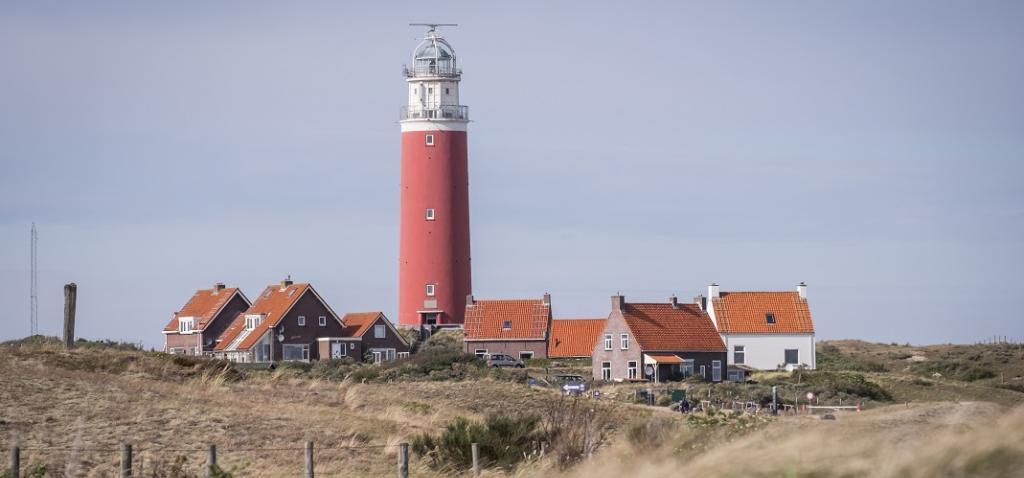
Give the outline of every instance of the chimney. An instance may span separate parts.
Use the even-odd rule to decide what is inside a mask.
[[[466,297],[466,305],[469,306],[475,305],[475,300],[473,295],[469,293]]]
[[[712,282],[708,287],[708,293],[709,299],[720,298],[720,289],[717,283]]]
[[[678,309],[679,307],[677,298],[674,294],[669,297],[669,302],[673,309]]]
[[[617,294],[611,297],[612,306],[612,310],[617,310],[621,311],[624,310],[625,298],[621,294]]]
[[[693,298],[694,302],[694,303],[699,306],[702,311],[706,311],[707,307],[706,300],[703,294],[699,294]]]
[[[550,294],[546,292],[543,296],[543,303],[546,305],[550,305],[551,303],[551,296]]]
[[[797,286],[797,291],[800,298],[806,300],[807,296],[807,286],[804,282],[800,282]]]
[[[213,295],[217,295],[218,293],[226,288],[225,284],[221,282],[218,282],[214,284],[213,289]]]
[[[289,286],[293,285],[293,281],[291,279],[289,274],[285,279],[280,282],[281,288],[282,289],[283,289]]]

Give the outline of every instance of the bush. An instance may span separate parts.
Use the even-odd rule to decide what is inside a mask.
[[[314,363],[309,371],[311,377],[330,380],[343,380],[358,367],[352,358],[345,358],[343,359],[335,359],[321,360]]]
[[[880,372],[886,372],[887,368],[883,364],[866,360],[853,356],[841,353],[837,346],[826,344],[821,346],[817,352],[817,370],[832,371]]]
[[[969,369],[960,376],[961,379],[967,381],[974,381],[992,378],[996,376],[995,372],[988,368],[974,367]]]
[[[877,384],[869,381],[862,374],[843,372],[813,371],[797,372],[802,374],[802,379],[808,385],[836,393],[843,393],[871,399],[878,401],[891,401],[892,397],[890,393]]]
[[[944,377],[967,381],[974,381],[996,377],[995,372],[989,368],[978,364],[974,361],[965,361],[954,359],[944,359],[912,364],[911,369],[912,372],[924,375],[931,375],[938,373]]]
[[[537,429],[540,419],[534,415],[507,416],[503,415],[490,415],[481,423],[475,423],[463,417],[457,417],[447,425],[440,435],[422,434],[415,437],[412,443],[412,450],[417,454],[428,458],[433,467],[441,469],[452,468],[458,470],[466,470],[472,467],[471,444],[478,443],[481,466],[511,468],[533,451],[533,444],[542,438]]]

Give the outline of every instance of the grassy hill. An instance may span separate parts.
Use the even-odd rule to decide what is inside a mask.
[[[302,443],[315,441],[318,476],[380,476],[395,473],[395,445],[428,437],[447,444],[469,439],[517,449],[514,463],[488,468],[488,476],[783,476],[1012,476],[1024,467],[1024,392],[1017,390],[1024,364],[1024,351],[1004,345],[910,347],[838,340],[819,344],[820,372],[758,372],[750,384],[604,385],[602,400],[572,401],[551,388],[527,386],[525,374],[487,369],[459,356],[456,344],[423,344],[420,355],[385,367],[356,365],[342,362],[280,367],[274,370],[246,369],[223,362],[145,352],[126,344],[82,342],[77,350],[63,351],[54,340],[37,339],[0,344],[0,447],[22,446],[22,466],[47,471],[38,476],[113,476],[122,441],[135,445],[137,476],[202,476],[207,443],[217,444],[220,465],[235,476],[297,476],[303,468]],[[688,394],[728,406],[732,401],[763,401],[772,384],[784,389],[783,400],[811,389],[824,401],[864,402],[867,412],[838,413],[835,422],[806,416],[756,417],[722,412],[685,417],[664,406],[650,407],[632,403],[635,389],[685,388]],[[410,476],[456,476],[463,473],[457,455],[413,455]],[[546,370],[538,366],[525,372],[542,379]],[[514,418],[504,422],[487,422],[495,416]],[[524,424],[523,417],[536,417],[536,425]],[[457,429],[460,417],[467,419],[468,427]]]

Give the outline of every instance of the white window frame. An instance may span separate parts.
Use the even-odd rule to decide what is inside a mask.
[[[436,212],[434,208],[426,208],[425,213],[425,220],[430,221],[435,221],[436,219]]]
[[[330,348],[329,353],[332,359],[333,358],[334,346],[337,345],[340,353],[339,356],[342,357],[347,357],[348,347],[344,342],[335,341],[330,343]]]
[[[386,326],[383,324],[374,324],[374,339],[381,339],[386,338]]]
[[[611,380],[611,362],[602,362],[601,366],[602,380],[609,381]]]
[[[305,326],[306,324],[305,316],[301,316],[301,315],[297,317],[297,322],[298,326]]]
[[[733,364],[745,364],[745,345],[734,345],[733,354]]]
[[[410,354],[409,352],[397,352],[396,356],[398,360],[399,359],[408,358]]]
[[[425,293],[427,297],[435,297],[436,295],[436,284],[430,283],[432,284],[426,284],[425,289]]]
[[[700,376],[705,379],[707,379],[707,377],[706,366],[702,364],[701,366],[700,364]]]
[[[627,378],[632,380],[637,378],[638,366],[638,361],[627,361]]]
[[[310,359],[310,344],[282,344],[282,361],[301,361],[308,362]],[[285,348],[289,349],[300,348],[300,359],[286,358]]]
[[[628,350],[629,348],[629,334],[627,333],[621,333],[620,336],[620,349],[623,350]]]
[[[534,357],[534,352],[532,351],[520,351],[519,354],[519,359],[524,361],[526,360],[533,359]]]
[[[719,360],[712,360],[712,382],[718,382],[722,381],[722,362]]]
[[[178,332],[181,334],[191,334],[194,329],[194,324],[195,322],[194,317],[183,317],[178,319],[179,325]]]
[[[613,342],[612,334],[605,334],[604,339],[604,350],[609,351],[607,350],[612,350],[612,340]]]
[[[474,355],[478,358],[487,358],[485,357],[489,354],[488,353],[487,349],[475,349],[474,351]]]
[[[245,330],[249,330],[249,331],[253,330],[258,327],[262,320],[262,317],[258,315],[251,315],[246,317],[246,323]]]
[[[370,348],[369,352],[373,358],[374,363],[378,364],[384,362],[391,361],[395,360],[397,354],[396,349],[392,348]]]
[[[434,135],[432,134],[426,134],[425,137],[425,142],[426,146],[434,146],[435,142],[434,141]]]
[[[327,323],[327,317],[325,316],[319,316],[318,318],[318,322],[320,327],[326,327]]]
[[[694,359],[684,359],[682,366],[682,371],[684,378],[691,376],[695,374],[695,363]]]

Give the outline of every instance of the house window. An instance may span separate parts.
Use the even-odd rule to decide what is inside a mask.
[[[602,379],[608,382],[611,378],[611,362],[602,362],[601,369]]]
[[[637,378],[637,361],[628,361],[627,364],[627,378],[632,380]]]
[[[474,353],[477,358],[485,358],[487,354],[487,349],[475,349]]]
[[[692,376],[694,373],[694,359],[684,359],[682,367],[683,376],[686,377]]]
[[[623,350],[627,350],[629,347],[629,337],[628,333],[624,333],[620,334],[620,348]]]
[[[298,326],[305,326],[306,324],[306,320],[304,316],[298,316],[297,319]]]
[[[741,345],[735,345],[734,348],[734,364],[745,364],[745,346]]]
[[[256,328],[260,324],[261,320],[261,316],[257,315],[250,315],[246,317],[246,324],[245,329],[250,331]]]
[[[607,350],[612,350],[612,335],[610,334],[605,334],[604,339],[604,349]]]
[[[369,350],[372,357],[374,363],[380,363],[388,361],[393,361],[396,356],[396,350],[392,348],[375,348]]]
[[[409,356],[409,352],[397,352],[397,358],[399,359],[408,358]]]
[[[706,379],[707,377],[705,365],[701,365],[700,368],[700,375],[704,378]]]
[[[185,354],[186,349],[183,347],[173,347],[169,349],[169,353],[175,355],[181,355]]]
[[[428,87],[428,95],[432,95],[433,91],[432,87]]]
[[[187,334],[192,333],[194,325],[194,318],[190,317],[183,318],[179,318],[179,333]]]
[[[784,353],[785,365],[795,364],[794,365],[799,363],[799,349],[785,349]]]
[[[512,321],[507,319],[503,321],[503,330],[511,330],[512,326]]]
[[[308,361],[309,359],[310,348],[308,344],[282,344],[282,360],[287,361]]]
[[[381,324],[376,324],[374,327],[374,338],[378,339],[382,339],[385,338],[385,325]]]
[[[768,324],[774,324],[777,322],[773,313],[768,312],[765,316],[767,325]]]
[[[426,296],[430,297],[434,297],[436,292],[436,284],[427,284],[425,288],[425,292]]]
[[[530,351],[521,351],[520,353],[519,351],[519,356],[520,360],[528,360],[533,358],[534,356],[534,352]]]
[[[428,146],[433,146],[434,144],[434,135],[432,134],[429,134],[425,135],[425,144]]]
[[[436,218],[435,213],[435,209],[431,208],[427,208],[425,211],[425,219],[429,221],[434,221]]]
[[[721,381],[722,377],[722,364],[720,360],[713,360],[712,363],[712,381],[717,382]]]
[[[319,324],[319,326],[324,327],[327,325],[327,320],[326,316],[319,316],[318,320]]]
[[[448,89],[446,86],[445,91],[445,95],[449,95],[450,93],[449,87]]]

